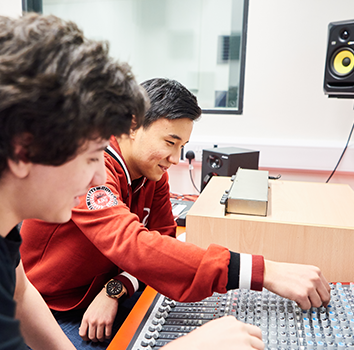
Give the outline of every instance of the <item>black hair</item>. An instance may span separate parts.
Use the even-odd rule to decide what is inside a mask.
[[[172,120],[174,119],[187,118],[194,121],[200,118],[202,112],[198,104],[197,99],[187,88],[177,81],[164,78],[155,78],[146,81],[140,84],[145,88],[150,100],[150,107],[145,114],[143,122],[143,127],[146,128],[155,121],[161,118],[166,118]]]

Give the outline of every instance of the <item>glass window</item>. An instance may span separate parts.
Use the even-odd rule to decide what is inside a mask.
[[[111,48],[111,55],[122,61],[129,61],[139,82],[155,77],[165,77],[178,80],[196,95],[204,113],[242,114],[246,33],[247,27],[248,0],[80,0],[43,0],[43,13],[56,15],[62,18],[73,20],[83,29],[86,36],[93,39],[108,40]]]

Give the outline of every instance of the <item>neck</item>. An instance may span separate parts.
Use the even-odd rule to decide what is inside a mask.
[[[0,182],[0,196],[3,200],[0,203],[0,223],[1,221],[0,230],[0,236],[4,237],[7,236],[10,231],[19,223],[24,219],[19,215],[19,211],[16,205],[16,202],[19,202],[17,195],[12,189],[11,185],[5,185],[6,181],[4,181],[5,175]]]

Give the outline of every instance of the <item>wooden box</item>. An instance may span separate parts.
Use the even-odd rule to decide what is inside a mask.
[[[220,200],[225,191],[231,187],[231,177],[214,176],[188,213],[186,220],[186,241],[205,248],[211,243],[215,243],[228,247],[231,251],[262,255],[267,259],[282,262],[304,263],[319,266],[328,281],[334,282],[338,281],[345,282],[354,281],[354,192],[349,185],[301,182],[274,180],[269,180],[269,193],[268,212],[266,217],[234,214],[225,214],[224,206],[220,204]]]

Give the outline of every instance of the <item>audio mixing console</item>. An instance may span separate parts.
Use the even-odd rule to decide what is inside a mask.
[[[327,307],[313,308],[305,311],[300,309],[295,302],[283,298],[265,289],[261,292],[250,291],[242,289],[230,291],[224,295],[215,293],[210,297],[199,302],[187,303],[176,302],[159,294],[155,298],[128,347],[129,350],[158,349],[174,339],[187,334],[196,328],[213,319],[228,315],[233,315],[239,320],[260,327],[266,350],[307,350],[354,349],[354,284],[344,285],[338,283],[331,285],[331,304]]]

